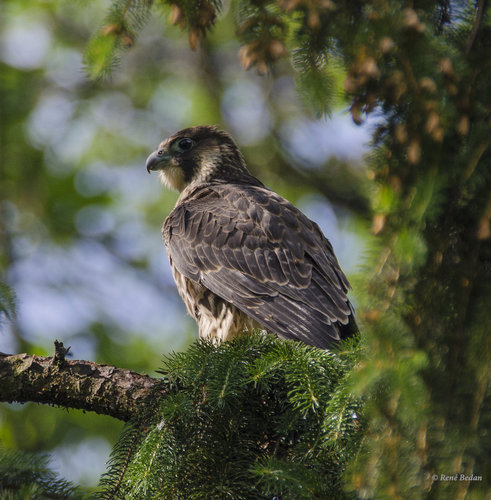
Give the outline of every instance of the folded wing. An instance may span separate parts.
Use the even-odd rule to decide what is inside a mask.
[[[356,330],[351,306],[346,295],[349,285],[336,260],[332,247],[316,225],[290,203],[272,191],[262,186],[217,183],[197,189],[178,205],[168,217],[164,226],[164,238],[169,255],[177,269],[188,278],[200,283],[256,320],[266,328],[284,338],[290,338],[323,348],[328,347],[341,338],[352,335]]]

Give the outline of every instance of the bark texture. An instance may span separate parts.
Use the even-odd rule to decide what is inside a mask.
[[[29,401],[85,410],[108,415],[123,421],[129,421],[142,406],[146,398],[155,390],[166,391],[162,389],[155,389],[160,380],[151,377],[109,365],[99,365],[88,361],[78,360],[66,360],[65,355],[68,350],[64,348],[62,343],[55,342],[56,353],[54,357],[46,357],[24,354],[11,355],[0,353],[0,402],[19,402],[24,403]]]

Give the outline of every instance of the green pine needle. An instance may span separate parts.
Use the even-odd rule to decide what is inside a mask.
[[[145,414],[131,425],[119,443],[113,455],[110,467],[101,484],[101,498],[107,495],[117,498],[158,498],[179,499],[206,498],[265,499],[275,495],[284,498],[343,498],[342,476],[346,459],[354,453],[361,438],[360,403],[347,395],[344,384],[357,356],[358,344],[345,345],[339,354],[306,346],[297,342],[284,342],[274,337],[258,334],[242,337],[216,346],[209,342],[199,341],[192,345],[187,352],[172,355],[164,362],[164,381],[174,392],[147,408]]]
[[[25,499],[37,500],[48,499],[73,499],[82,498],[82,494],[70,483],[60,478],[49,468],[48,463],[49,459],[46,455],[7,450],[0,447],[0,498],[8,500]]]

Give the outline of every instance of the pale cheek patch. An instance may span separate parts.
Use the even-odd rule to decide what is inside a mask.
[[[207,182],[212,175],[216,172],[217,165],[219,165],[221,161],[221,156],[222,154],[219,147],[215,147],[208,150],[201,151],[199,156],[200,164],[200,168],[197,176],[192,181],[199,183],[203,182]]]
[[[178,191],[182,191],[185,186],[184,171],[179,167],[173,166],[169,166],[159,171],[159,176],[162,183],[167,187]]]

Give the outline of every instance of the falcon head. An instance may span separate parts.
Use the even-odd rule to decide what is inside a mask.
[[[153,153],[146,159],[146,168],[149,173],[153,170],[158,172],[163,183],[171,188],[181,191],[191,184],[207,183],[217,179],[224,181],[232,181],[251,177],[245,165],[243,157],[234,141],[230,135],[214,126],[198,126],[181,130],[163,141]]]

